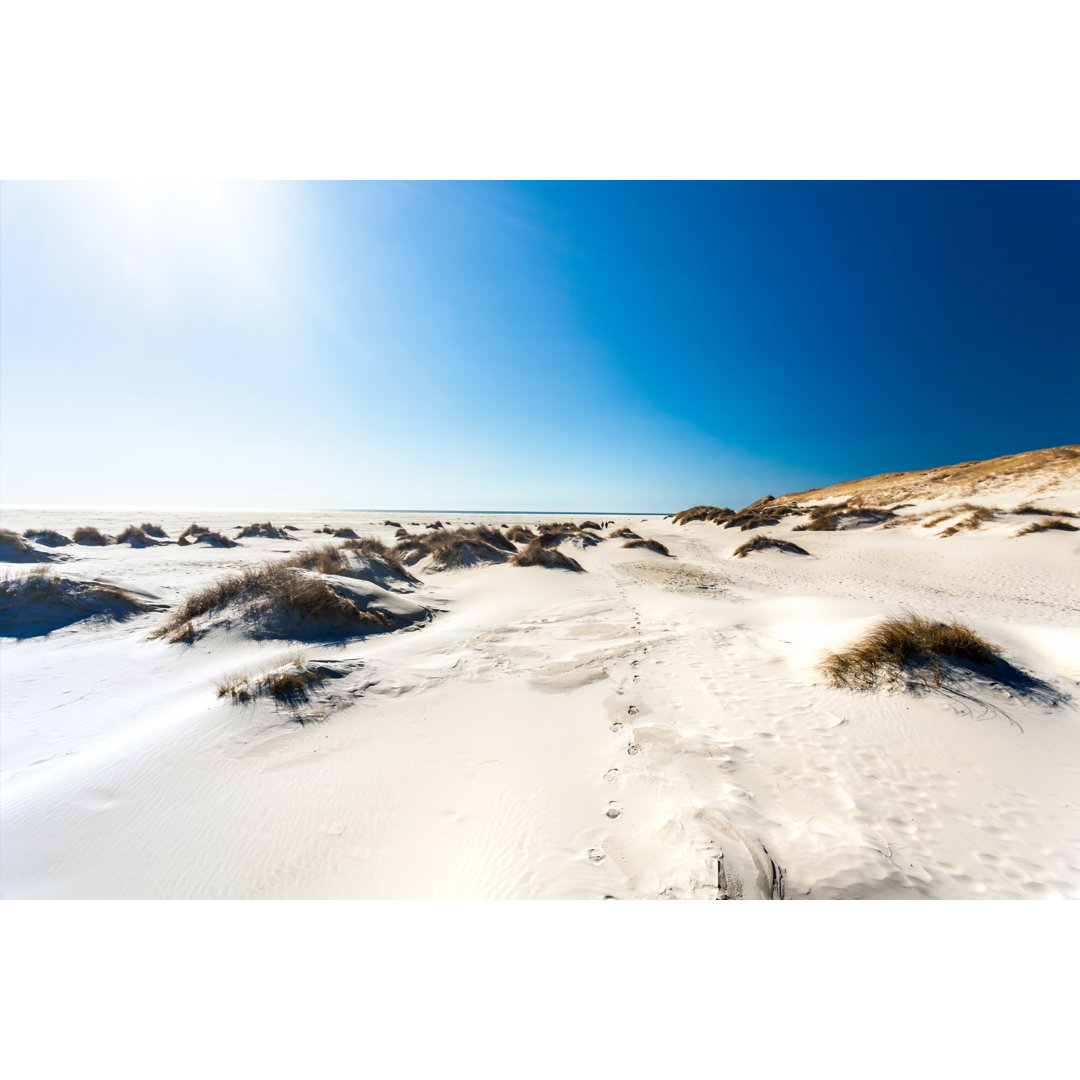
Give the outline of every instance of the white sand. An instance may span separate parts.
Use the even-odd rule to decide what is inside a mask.
[[[296,646],[216,635],[190,646],[145,640],[163,616],[148,612],[123,623],[77,623],[44,636],[5,640],[2,649],[2,890],[13,898],[717,898],[719,860],[730,897],[1019,898],[1080,896],[1080,574],[1080,533],[1050,532],[1018,538],[1019,519],[942,540],[921,526],[792,533],[793,521],[759,531],[799,542],[812,557],[765,552],[729,557],[753,533],[636,517],[614,521],[669,545],[672,559],[608,542],[586,549],[564,544],[586,574],[502,565],[425,575],[416,595],[440,613],[424,626],[338,646],[304,646],[311,659],[359,661],[336,693],[348,702],[322,720],[303,724],[269,701],[239,706],[216,697],[215,683],[229,671],[272,666]],[[814,666],[822,651],[842,645],[881,615],[905,608],[961,620],[1001,646],[1010,661],[1047,684],[1061,704],[972,683],[961,697],[943,692],[861,694],[826,687]],[[228,570],[329,539],[310,530],[324,523],[391,540],[383,521],[536,523],[538,515],[272,513],[275,525],[300,525],[299,542],[251,538],[238,547],[63,547],[56,572],[79,579],[104,578],[151,593],[169,604]],[[231,535],[267,512],[9,511],[2,515],[5,528],[95,526],[114,533],[129,522],[160,521],[173,538],[193,520]],[[1079,494],[1060,490],[1038,502],[1076,507]]]

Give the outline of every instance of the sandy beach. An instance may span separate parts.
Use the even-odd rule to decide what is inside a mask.
[[[1062,898],[1080,894],[1078,550],[1077,532],[1057,528],[1017,535],[1038,516],[1010,511],[1035,498],[1044,510],[1075,511],[1080,493],[1071,471],[1047,481],[1021,477],[971,496],[959,512],[954,491],[909,501],[884,523],[854,516],[833,530],[808,531],[806,510],[751,530],[657,516],[580,515],[554,546],[581,570],[498,561],[448,569],[420,557],[398,589],[366,585],[417,621],[354,635],[254,634],[239,620],[209,623],[190,641],[151,636],[186,596],[229,574],[343,540],[320,530],[348,530],[391,546],[429,526],[535,530],[567,516],[437,513],[383,512],[5,510],[4,528],[54,530],[66,538],[85,525],[115,537],[131,522],[158,522],[167,536],[148,546],[29,543],[35,563],[6,563],[9,580],[43,567],[65,580],[111,583],[142,603],[125,617],[81,617],[43,633],[8,605],[3,631],[3,896],[10,898],[567,898],[571,899]],[[972,676],[959,684],[861,692],[827,685],[817,664],[884,616],[907,611],[964,622],[1031,680],[1023,687]],[[222,682],[287,668],[293,662],[331,672],[301,699],[218,696]],[[244,536],[231,548],[175,541],[193,521],[225,538],[269,520],[278,536]],[[733,558],[736,548],[757,534],[791,542],[807,555],[771,548]],[[998,507],[988,521],[942,536],[977,505]],[[622,530],[659,542],[670,554],[627,542]]]

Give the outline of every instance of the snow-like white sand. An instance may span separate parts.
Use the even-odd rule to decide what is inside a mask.
[[[122,622],[82,621],[40,636],[4,639],[2,650],[2,891],[6,898],[964,898],[1076,897],[1080,886],[1080,533],[1048,532],[1017,538],[1018,519],[944,539],[919,526],[794,533],[792,519],[758,532],[796,541],[809,557],[767,551],[730,557],[751,534],[706,523],[623,517],[613,522],[668,545],[671,559],[612,540],[587,548],[564,544],[586,573],[500,565],[420,575],[416,596],[437,612],[427,624],[340,645],[303,645],[309,659],[348,663],[332,712],[306,723],[267,699],[242,706],[217,697],[216,684],[228,672],[269,668],[295,650],[295,644],[212,634],[190,646],[146,639],[165,615],[149,611]],[[856,693],[827,687],[814,667],[822,652],[845,644],[882,615],[906,609],[966,623],[1002,648],[1009,661],[1046,685],[1038,696],[974,681],[961,691]],[[167,606],[224,573],[330,539],[312,529],[327,524],[392,541],[384,521],[507,524],[546,520],[538,515],[272,513],[274,524],[298,526],[297,540],[244,539],[239,547],[61,547],[55,573],[137,588]],[[173,539],[194,520],[231,536],[267,512],[9,510],[4,528],[96,526],[113,534],[131,522],[160,521]],[[1062,492],[1049,505],[1076,508],[1077,492]]]

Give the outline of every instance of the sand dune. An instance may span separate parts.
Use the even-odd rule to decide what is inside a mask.
[[[100,578],[141,601],[124,619],[88,618],[52,625],[19,615],[3,645],[2,895],[21,898],[1019,898],[1080,896],[1080,629],[1079,538],[1067,529],[1016,535],[1034,516],[1015,509],[1026,500],[1056,511],[1080,507],[1073,459],[1056,450],[1006,483],[999,466],[971,474],[996,478],[1016,501],[971,528],[940,535],[969,511],[923,526],[961,498],[950,478],[892,481],[865,492],[864,509],[906,485],[908,506],[877,522],[849,514],[837,528],[796,531],[810,516],[803,508],[748,532],[803,547],[805,556],[766,547],[735,559],[748,534],[706,514],[686,521],[591,514],[603,535],[557,516],[420,514],[335,513],[333,526],[379,542],[327,539],[324,513],[289,513],[292,530],[254,530],[238,545],[66,546],[63,576],[78,597]],[[993,644],[1015,679],[957,667],[947,680],[863,692],[830,685],[818,664],[888,616],[908,610],[964,624]],[[326,586],[357,608],[398,615],[375,633],[336,625],[331,633],[305,633],[267,616],[257,595],[241,594],[196,618],[197,633],[173,643],[155,633],[195,593],[268,564]],[[87,523],[118,536],[133,512],[10,510],[4,527],[71,532]],[[418,517],[438,537],[397,550],[419,556],[398,575],[387,560]],[[198,512],[204,534],[236,532],[237,512]],[[154,517],[170,537],[184,533],[190,512]],[[801,507],[836,497],[826,491],[789,498]],[[284,676],[315,672],[300,694]],[[457,550],[445,534],[477,529]],[[8,577],[22,582],[34,567],[11,565]],[[221,690],[247,679],[248,693]]]

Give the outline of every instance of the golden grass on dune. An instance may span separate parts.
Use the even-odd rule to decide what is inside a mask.
[[[1017,537],[1035,533],[1054,530],[1067,531],[1080,531],[1077,526],[1070,523],[1061,518],[1057,518],[1050,520],[1031,523],[1016,534]]]
[[[289,565],[285,562],[264,564],[223,577],[190,595],[151,636],[173,642],[191,639],[199,635],[198,620],[236,608],[236,617],[263,636],[289,636],[293,633],[337,633],[389,628],[393,621],[382,612],[364,610],[353,600],[335,590],[323,577]]]
[[[670,553],[666,546],[659,542],[653,539],[644,539],[639,537],[634,539],[628,539],[620,547],[627,548],[641,548],[652,551],[661,555],[670,557]]]
[[[827,655],[818,666],[831,685],[852,689],[870,690],[882,685],[892,684],[912,676],[922,677],[931,676],[936,686],[942,685],[942,661],[961,659],[980,665],[993,665],[999,658],[998,648],[958,622],[945,623],[912,613],[887,617],[847,649]]]
[[[557,546],[544,544],[542,536],[531,541],[526,547],[511,557],[509,563],[516,567],[530,567],[537,566],[553,569],[563,569],[576,572],[583,572],[583,568],[578,561],[558,550]]]
[[[810,555],[807,551],[794,543],[784,540],[763,535],[758,535],[739,546],[733,553],[733,557],[743,558],[754,551],[774,549],[793,554]]]
[[[849,500],[852,506],[886,505],[912,499],[932,499],[950,495],[963,498],[1001,490],[1024,483],[1055,484],[1075,484],[1080,482],[1080,445],[1066,445],[988,459],[912,471],[887,473],[845,482],[828,487],[780,496],[776,501],[785,503],[815,501],[837,498]]]

